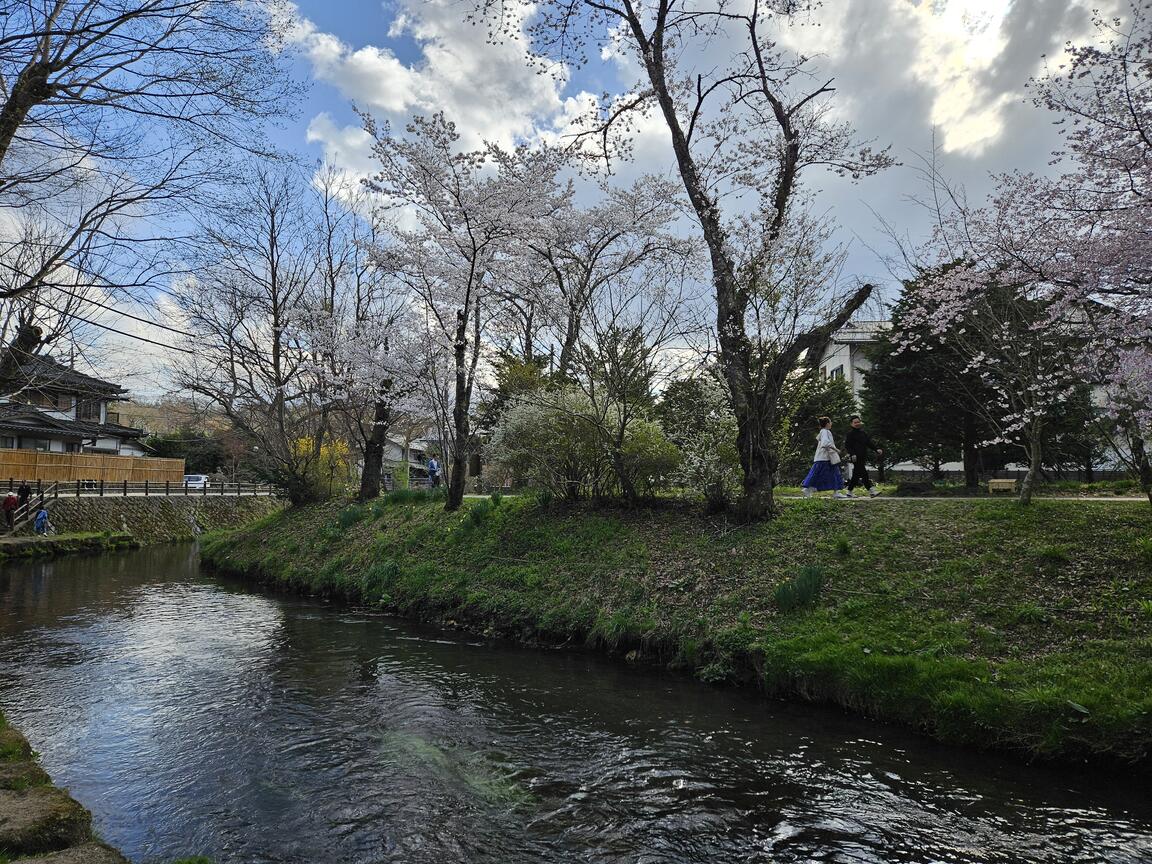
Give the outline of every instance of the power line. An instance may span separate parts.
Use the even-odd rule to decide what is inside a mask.
[[[48,286],[80,301],[90,303],[100,308],[145,324],[159,328],[187,338],[196,338],[194,334],[132,314],[88,297],[69,291],[62,286],[51,283],[44,283]],[[38,298],[36,302],[44,302]]]
[[[125,337],[158,346],[166,349],[194,355],[201,353],[194,350],[170,345],[118,329],[84,317],[76,313],[63,311],[40,299],[39,302],[59,314],[71,317],[88,324]]]

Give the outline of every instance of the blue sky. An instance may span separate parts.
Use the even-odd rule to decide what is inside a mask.
[[[1016,169],[1045,171],[1057,141],[1051,118],[1029,104],[1026,81],[1043,70],[1043,55],[1058,57],[1065,42],[1089,38],[1091,8],[1120,12],[1125,0],[824,0],[816,26],[793,27],[780,34],[786,45],[810,55],[819,74],[835,79],[837,116],[852,123],[863,137],[891,146],[904,165],[857,184],[825,176],[813,178],[818,208],[842,226],[838,237],[850,247],[845,277],[875,282],[890,300],[899,285],[884,260],[894,249],[879,220],[913,240],[925,237],[929,214],[908,200],[923,189],[913,166],[937,142],[947,176],[979,201],[991,187],[991,174]],[[626,57],[598,56],[562,84],[534,73],[525,62],[523,43],[486,44],[483,31],[463,21],[470,0],[292,0],[290,26],[298,76],[312,83],[296,118],[271,133],[277,144],[315,163],[324,158],[361,176],[374,170],[369,144],[351,107],[352,102],[399,127],[413,114],[443,110],[457,125],[469,147],[487,139],[506,144],[567,128],[584,92],[626,92],[637,76]],[[634,164],[622,166],[617,181],[624,184],[642,172],[674,173],[667,131],[656,117],[637,130]],[[694,62],[722,67],[732,49],[717,40]]]
[[[905,166],[855,185],[829,177],[818,178],[819,206],[836,216],[852,249],[848,267],[857,277],[894,283],[881,258],[892,248],[878,222],[883,217],[902,235],[923,236],[927,215],[907,199],[919,190],[913,164],[937,142],[947,175],[978,200],[990,187],[990,173],[1018,169],[1044,171],[1056,140],[1050,118],[1028,104],[1027,79],[1043,70],[1043,55],[1057,56],[1067,40],[1081,40],[1091,33],[1090,9],[1119,10],[1119,0],[826,0],[813,23],[785,31],[781,41],[812,56],[819,72],[837,80],[836,111],[866,137],[888,145]],[[323,157],[363,174],[373,169],[367,142],[349,105],[351,101],[398,126],[411,114],[443,110],[457,123],[468,145],[490,138],[505,143],[563,128],[580,102],[580,91],[625,90],[636,75],[625,58],[597,57],[562,86],[532,72],[523,61],[523,44],[486,45],[482,30],[464,23],[467,0],[295,0],[298,71],[314,83],[299,119],[277,137],[284,146],[317,159]],[[638,132],[636,164],[630,170],[672,170],[667,134],[656,119]],[[721,41],[709,46],[699,62],[723,64],[730,50]]]

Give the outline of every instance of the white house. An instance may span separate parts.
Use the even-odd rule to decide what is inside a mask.
[[[859,321],[850,323],[832,335],[825,345],[816,365],[822,379],[845,379],[850,383],[853,395],[858,399],[865,382],[863,373],[870,369],[872,365],[865,353],[868,347],[876,343],[881,335],[891,328],[891,321]]]
[[[144,435],[142,430],[122,425],[114,404],[127,398],[127,390],[115,384],[76,371],[47,356],[35,355],[21,361],[18,377],[2,383],[7,395],[0,396],[0,448],[34,450],[53,453],[97,453],[130,456],[143,456],[147,453],[138,440]]]

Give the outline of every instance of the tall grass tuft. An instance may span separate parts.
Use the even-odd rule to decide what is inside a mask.
[[[482,525],[488,518],[495,508],[492,501],[488,499],[481,499],[472,505],[468,511],[466,517],[466,523],[472,528],[476,528]]]
[[[781,613],[788,613],[813,606],[819,598],[824,582],[824,570],[816,565],[805,565],[795,577],[778,585],[774,592],[774,600]]]

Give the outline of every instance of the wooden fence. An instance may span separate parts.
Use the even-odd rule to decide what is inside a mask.
[[[95,481],[141,483],[146,482],[163,486],[165,482],[182,485],[185,469],[184,459],[136,457],[95,454],[62,454],[28,450],[0,449],[0,480],[6,479],[50,482],[69,481]]]

